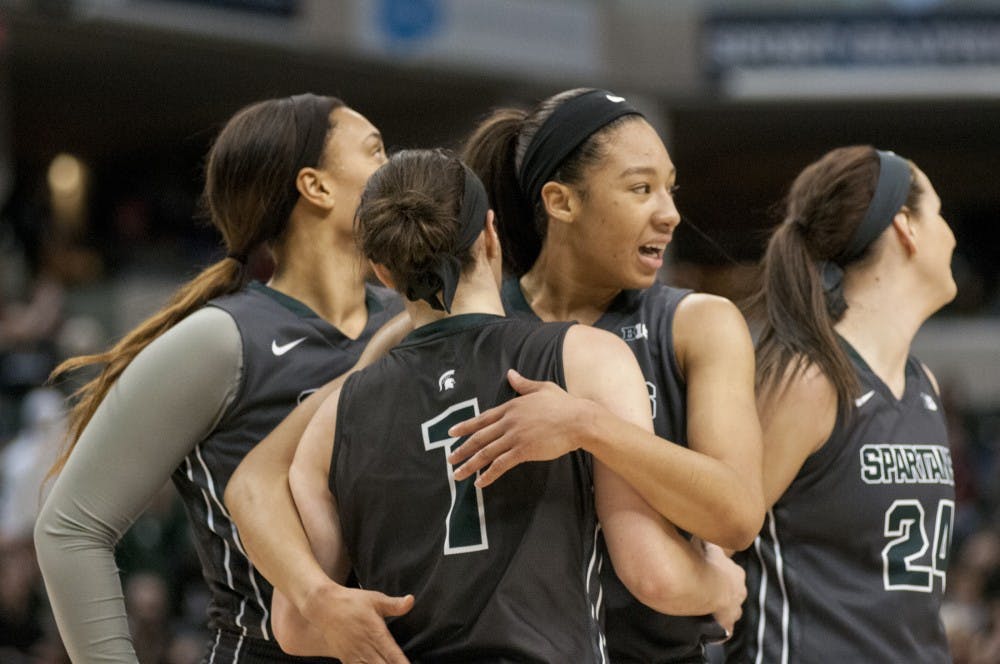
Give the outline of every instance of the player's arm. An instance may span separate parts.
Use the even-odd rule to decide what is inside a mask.
[[[616,573],[632,594],[645,604],[662,613],[674,615],[701,615],[713,613],[728,631],[740,614],[740,607],[745,596],[744,573],[716,547],[688,541],[644,500],[628,483],[599,460],[595,460],[594,480],[597,511]],[[578,326],[568,332],[564,348],[564,365],[569,393],[591,400],[640,429],[651,430],[651,412],[643,378],[633,354],[622,341],[600,330]]]
[[[837,396],[831,381],[813,364],[797,370],[794,365],[786,371],[781,381],[760,391],[758,406],[765,443],[763,449],[763,488],[766,507],[770,509],[787,489],[809,456],[819,450],[829,438],[835,424],[837,407]]]
[[[273,586],[289,592],[290,586],[300,581],[298,570],[311,563],[315,563],[288,485],[288,472],[298,444],[310,420],[327,397],[341,386],[350,374],[380,358],[413,328],[408,315],[404,313],[392,319],[375,335],[352,370],[330,382],[300,404],[262,441],[244,458],[227,484],[224,501],[238,529],[248,555],[254,564]]]
[[[381,593],[343,587],[340,583],[346,578],[350,564],[341,534],[337,507],[328,485],[340,391],[336,390],[326,399],[308,425],[299,444],[289,471],[290,488],[313,554],[298,568],[286,594],[276,588],[272,604],[272,626],[279,645],[289,654],[305,656],[333,656],[345,661],[388,662],[407,662],[385,627],[384,616],[404,614],[412,605],[412,597],[390,598]]]
[[[136,663],[115,555],[115,545],[187,456],[214,429],[234,397],[241,371],[242,347],[237,325],[229,314],[209,306],[190,315],[142,350],[120,376],[88,423],[57,479],[36,521],[34,535],[37,558],[63,643],[73,662]]]
[[[750,545],[760,530],[765,512],[762,491],[762,433],[756,407],[754,386],[755,360],[753,344],[744,317],[728,299],[704,294],[693,294],[684,298],[679,305],[674,318],[674,347],[686,385],[687,407],[687,435],[689,448],[714,462],[699,484],[694,485],[690,508],[696,512],[694,518],[713,521],[715,532],[697,533],[706,539],[729,548],[740,549]]]
[[[675,343],[687,380],[689,449],[666,441],[588,400],[570,396],[551,383],[534,382],[514,374],[510,383],[523,395],[453,428],[450,434],[472,436],[449,459],[453,464],[469,458],[455,473],[458,480],[486,467],[477,483],[485,486],[519,463],[553,458],[579,447],[591,453],[634,487],[657,511],[679,527],[703,539],[734,550],[747,547],[759,531],[762,521],[760,427],[754,406],[753,387],[754,359],[751,341],[743,318],[732,304],[721,298],[691,295],[684,299],[675,317]]]

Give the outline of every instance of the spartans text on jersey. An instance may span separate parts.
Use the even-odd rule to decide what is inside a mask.
[[[937,445],[881,444],[866,444],[860,448],[861,478],[866,484],[939,484],[954,485],[954,476],[949,448]]]

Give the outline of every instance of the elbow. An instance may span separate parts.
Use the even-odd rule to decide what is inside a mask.
[[[735,551],[741,551],[751,546],[758,535],[763,525],[764,515],[762,508],[760,511],[750,510],[744,510],[746,514],[735,516],[730,524],[725,541],[714,542],[723,548]]]
[[[747,496],[732,504],[724,517],[717,522],[717,532],[712,536],[703,538],[725,549],[736,551],[741,551],[751,546],[763,527],[765,512],[762,497],[758,496]]]
[[[620,579],[633,596],[645,605],[660,613],[677,616],[702,615],[711,612],[711,607],[703,594],[689,582],[685,583],[683,579],[668,566],[662,564],[655,566],[637,565],[630,569],[616,570]]]
[[[245,469],[239,464],[227,483],[223,495],[223,500],[224,504],[231,514],[238,512],[240,507],[244,501],[252,499],[252,483],[247,480]]]
[[[301,642],[297,621],[291,614],[277,603],[272,603],[271,627],[274,638],[283,652],[293,656],[308,656],[313,653],[308,652]]]
[[[52,544],[48,520],[44,511],[39,514],[34,526],[33,533],[33,538],[37,562],[40,568],[44,572],[45,563],[52,548]]]
[[[294,604],[279,590],[275,589],[271,600],[271,625],[272,633],[280,648],[288,655],[304,657],[324,655],[316,641],[311,626]]]
[[[87,537],[88,533],[80,532],[59,518],[58,512],[43,507],[36,519],[33,529],[33,537],[36,561],[43,575],[56,569],[60,562],[66,560],[66,552],[79,549],[83,545],[89,544],[98,546],[103,543],[92,537]],[[107,544],[109,549],[114,544]]]

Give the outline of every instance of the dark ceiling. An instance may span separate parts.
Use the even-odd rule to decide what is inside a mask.
[[[174,177],[192,199],[199,190],[199,162],[217,128],[234,110],[254,100],[311,90],[341,96],[379,125],[390,147],[454,145],[476,120],[494,105],[540,98],[556,91],[547,85],[366,61],[333,53],[307,53],[161,32],[22,12],[0,17],[0,75],[5,73],[18,178],[36,181],[55,152],[72,151],[84,157],[111,187],[135,171],[145,171],[144,182]],[[914,159],[931,177],[970,260],[995,281],[1000,254],[996,215],[1000,207],[1000,190],[993,184],[1000,165],[1000,101],[992,99],[732,104],[716,98],[667,102],[668,141],[680,174],[680,208],[731,256],[742,261],[760,254],[767,227],[777,220],[773,208],[798,170],[833,146],[868,142]],[[727,263],[722,253],[689,232],[678,233],[677,255],[700,262]]]
[[[24,164],[46,163],[57,151],[70,150],[94,161],[191,140],[201,146],[217,126],[235,110],[250,101],[311,90],[340,96],[369,116],[381,128],[390,144],[436,144],[453,142],[489,107],[520,95],[538,94],[528,85],[492,78],[434,73],[329,54],[311,54],[254,45],[229,43],[133,27],[55,18],[36,14],[10,14],[5,18],[3,63],[6,69],[16,156]]]

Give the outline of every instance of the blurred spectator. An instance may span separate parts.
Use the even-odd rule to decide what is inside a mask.
[[[125,598],[136,655],[141,664],[158,664],[166,659],[171,637],[168,590],[165,580],[157,574],[146,572],[133,575],[125,583]]]
[[[31,391],[23,401],[22,412],[22,429],[0,453],[0,542],[31,542],[33,527],[40,503],[42,480],[57,455],[65,433],[65,418],[64,397],[59,391],[49,388],[39,388]]]
[[[942,609],[942,617],[947,631],[954,664],[994,664],[1000,660],[1000,530],[987,528],[970,535],[953,554],[948,576],[947,594]]]
[[[23,400],[22,429],[0,453],[0,662],[32,661],[57,662],[64,656],[52,629],[33,549],[32,530],[42,494],[40,488],[43,477],[56,456],[65,431],[63,396],[58,391],[50,389],[35,389]]]

